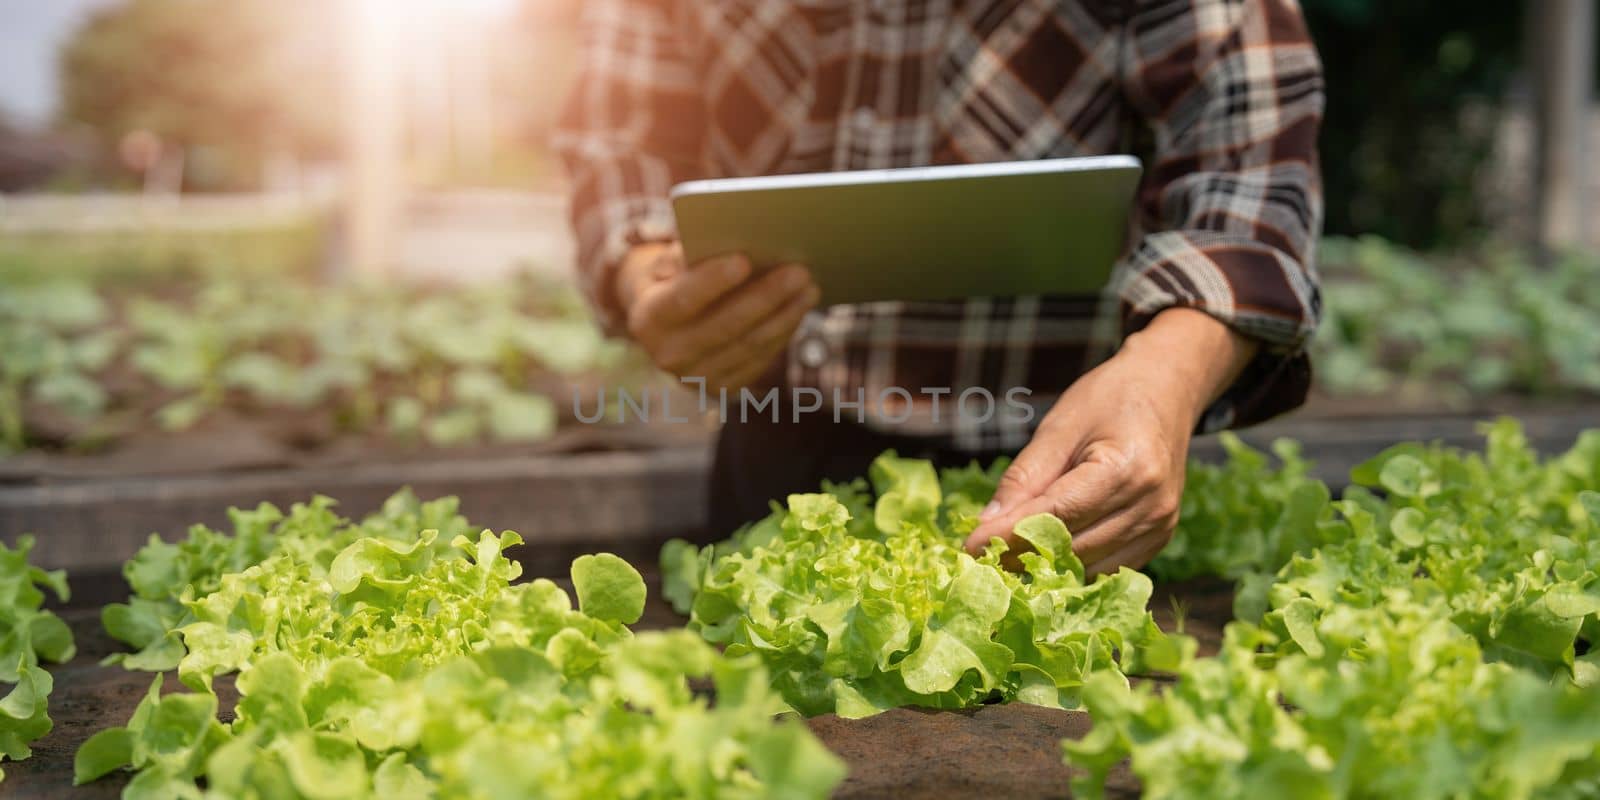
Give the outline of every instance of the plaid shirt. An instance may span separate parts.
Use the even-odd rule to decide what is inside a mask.
[[[1113,350],[1117,335],[1135,332],[1166,307],[1198,308],[1263,344],[1260,354],[1201,420],[1201,431],[1248,424],[1294,408],[1304,399],[1311,375],[1304,349],[1321,313],[1313,251],[1322,213],[1315,143],[1323,105],[1321,65],[1293,0],[591,0],[586,3],[584,65],[555,140],[573,178],[572,217],[578,239],[581,279],[606,325],[618,328],[614,283],[617,265],[632,244],[675,238],[669,188],[687,179],[1065,157],[1137,151],[1147,164],[1127,252],[1105,297],[1030,297],[840,306],[810,314],[788,349],[788,382],[852,400],[866,396],[868,425],[906,418],[895,430],[934,437],[961,449],[1014,449],[1027,442],[1029,428],[1000,413],[984,424],[944,412],[936,422],[924,395],[907,408],[886,387],[986,388],[999,398],[1011,387],[1029,387],[1040,407]]]

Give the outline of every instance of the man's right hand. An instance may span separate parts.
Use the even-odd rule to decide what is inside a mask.
[[[679,245],[674,243],[636,245],[623,260],[616,284],[628,331],[659,367],[681,378],[704,378],[708,392],[723,388],[733,391],[755,385],[781,353],[806,313],[816,306],[821,294],[804,265],[788,264],[755,277],[748,259],[738,254],[715,257],[687,268]]]

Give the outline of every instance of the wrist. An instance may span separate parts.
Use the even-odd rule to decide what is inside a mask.
[[[1117,355],[1138,362],[1153,375],[1167,382],[1171,391],[1185,400],[1196,416],[1223,394],[1260,349],[1256,340],[1238,333],[1216,318],[1196,309],[1173,307],[1158,313],[1146,327],[1127,337]]]

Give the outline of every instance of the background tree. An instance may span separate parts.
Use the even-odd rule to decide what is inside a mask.
[[[1457,243],[1483,230],[1479,190],[1481,173],[1493,154],[1508,89],[1519,68],[1523,17],[1522,5],[1498,0],[1459,0],[1446,4],[1424,0],[1301,0],[1326,69],[1328,107],[1321,143],[1327,205],[1326,232],[1334,234],[1373,233],[1418,248]]]
[[[92,129],[105,146],[113,146],[131,131],[148,131],[191,155],[190,184],[202,188],[249,188],[258,183],[264,161],[275,154],[318,155],[331,152],[337,143],[337,21],[335,15],[306,0],[130,0],[97,13],[64,49],[61,59],[63,120]]]

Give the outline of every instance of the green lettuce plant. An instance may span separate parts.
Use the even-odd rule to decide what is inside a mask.
[[[1444,610],[1395,593],[1382,606],[1338,606],[1297,628],[1296,640],[1244,623],[1231,623],[1220,655],[1186,664],[1175,684],[1159,692],[1147,684],[1133,689],[1099,675],[1091,678],[1083,696],[1095,726],[1083,740],[1063,742],[1068,762],[1084,771],[1074,784],[1074,797],[1100,798],[1108,771],[1126,757],[1150,800],[1292,796],[1312,800],[1340,798],[1492,798],[1517,799],[1592,797],[1600,788],[1600,691],[1547,680],[1504,663],[1485,662],[1475,639],[1444,618]]]
[[[63,620],[42,607],[46,588],[64,602],[69,596],[65,573],[59,570],[46,571],[29,563],[29,554],[35,542],[31,536],[22,536],[13,550],[0,543],[0,683],[9,686],[0,702],[0,761],[26,759],[32,755],[30,744],[50,731],[53,726],[46,705],[53,686],[52,676],[40,666],[42,662],[64,663],[72,658],[76,651],[72,633]]]
[[[1600,787],[1600,667],[1593,650],[1600,618],[1600,431],[1587,432],[1565,453],[1543,460],[1530,447],[1517,422],[1502,420],[1487,427],[1484,454],[1419,443],[1401,443],[1356,469],[1332,520],[1319,513],[1320,546],[1294,557],[1256,591],[1241,593],[1220,657],[1186,662],[1174,686],[1160,694],[1093,677],[1083,695],[1096,727],[1081,743],[1065,743],[1069,762],[1088,771],[1076,787],[1081,796],[1098,797],[1107,771],[1125,756],[1151,798],[1272,796],[1291,784],[1297,797],[1543,798],[1596,796]]]
[[[574,288],[526,275],[485,286],[419,288],[395,285],[321,286],[305,282],[209,275],[191,285],[118,291],[114,296],[83,277],[0,278],[0,413],[0,455],[39,445],[38,413],[66,412],[84,424],[62,444],[72,447],[98,443],[148,421],[172,432],[192,428],[223,408],[247,417],[263,412],[317,413],[327,428],[344,432],[382,432],[402,444],[421,440],[436,446],[537,442],[551,437],[561,418],[549,391],[563,381],[591,374],[630,384],[646,374],[645,364],[628,345],[602,336]],[[161,400],[147,421],[134,413],[152,398]]]
[[[1074,707],[1087,676],[1176,666],[1187,643],[1162,635],[1145,608],[1152,588],[1148,577],[1127,569],[1089,583],[1071,547],[1069,533],[1058,519],[1044,514],[1024,520],[1015,529],[1034,551],[1020,555],[1021,574],[1000,568],[1005,546],[998,542],[977,559],[962,548],[1005,463],[936,473],[930,462],[900,458],[890,451],[875,461],[870,472],[875,498],[863,482],[827,486],[825,493],[789,496],[787,505],[724,543],[698,550],[678,540],[662,551],[669,598],[690,614],[690,627],[734,656],[757,655],[766,665],[780,693],[800,713],[858,717],[901,706],[960,708],[993,701],[1017,700],[1053,707]]]
[[[1466,258],[1420,254],[1371,236],[1355,240],[1333,239],[1325,243],[1321,257],[1324,273],[1324,319],[1312,347],[1320,387],[1335,395],[1407,395],[1432,402],[1467,402],[1475,395],[1509,393],[1548,397],[1600,393],[1600,328],[1592,323],[1600,309],[1600,259],[1579,252],[1549,265],[1531,264],[1526,256],[1508,248],[1484,248]]]
[[[1600,603],[1600,431],[1586,432],[1567,453],[1542,462],[1514,421],[1503,420],[1486,428],[1487,446],[1483,455],[1437,446],[1399,444],[1353,471],[1355,484],[1337,504],[1345,531],[1334,543],[1294,558],[1250,605],[1242,598],[1236,610],[1242,617],[1280,625],[1290,614],[1308,621],[1335,607],[1381,605],[1396,590],[1425,603],[1437,600],[1457,626],[1477,639],[1486,657],[1552,676],[1563,676],[1588,684],[1600,679],[1600,662],[1586,652],[1598,641]]]
[[[193,619],[177,631],[187,650],[178,671],[192,692],[161,696],[159,677],[126,726],[101,731],[79,750],[75,773],[80,785],[127,766],[135,771],[125,798],[598,797],[824,797],[843,776],[843,768],[797,720],[773,721],[785,709],[757,658],[725,658],[687,632],[633,635],[627,627],[642,615],[646,590],[639,574],[615,555],[584,556],[571,569],[578,606],[549,579],[515,584],[521,568],[502,553],[521,539],[514,533],[455,536],[445,552],[435,547],[438,532],[427,530],[410,540],[365,536],[346,545],[326,564],[283,549],[258,564],[220,577],[215,590],[183,602]],[[232,723],[220,723],[213,679],[235,671],[240,697]],[[688,682],[709,677],[717,695],[714,703],[694,692]]]
[[[416,541],[418,530],[438,530],[433,548],[448,557],[450,540],[471,530],[471,524],[459,514],[459,504],[454,496],[422,502],[407,488],[388,498],[377,511],[355,524],[334,514],[334,500],[319,496],[306,503],[295,503],[287,514],[266,502],[251,510],[229,509],[232,533],[223,533],[199,524],[190,528],[184,540],[170,543],[153,534],[148,542],[124,567],[122,572],[133,592],[127,603],[112,603],[102,610],[102,624],[112,637],[133,647],[137,652],[113,655],[107,660],[133,669],[160,671],[175,669],[187,651],[177,630],[195,619],[186,601],[204,598],[220,589],[224,577],[256,566],[276,554],[285,553],[311,575],[324,576],[338,553],[359,539],[372,538],[407,543]]]
[[[49,406],[81,419],[92,419],[103,412],[109,400],[106,391],[90,376],[105,367],[116,355],[121,344],[116,332],[104,328],[109,312],[103,301],[85,285],[65,282],[10,284],[0,291],[0,385],[0,455],[25,449],[30,444],[25,412],[29,404]]]
[[[1189,462],[1178,525],[1171,543],[1149,564],[1148,572],[1159,581],[1179,581],[1212,576],[1252,585],[1272,575],[1294,555],[1335,539],[1342,531],[1335,523],[1329,487],[1309,475],[1312,464],[1302,457],[1298,443],[1280,439],[1271,445],[1276,467],[1268,455],[1250,447],[1229,431],[1218,437],[1227,459],[1219,465]]]

